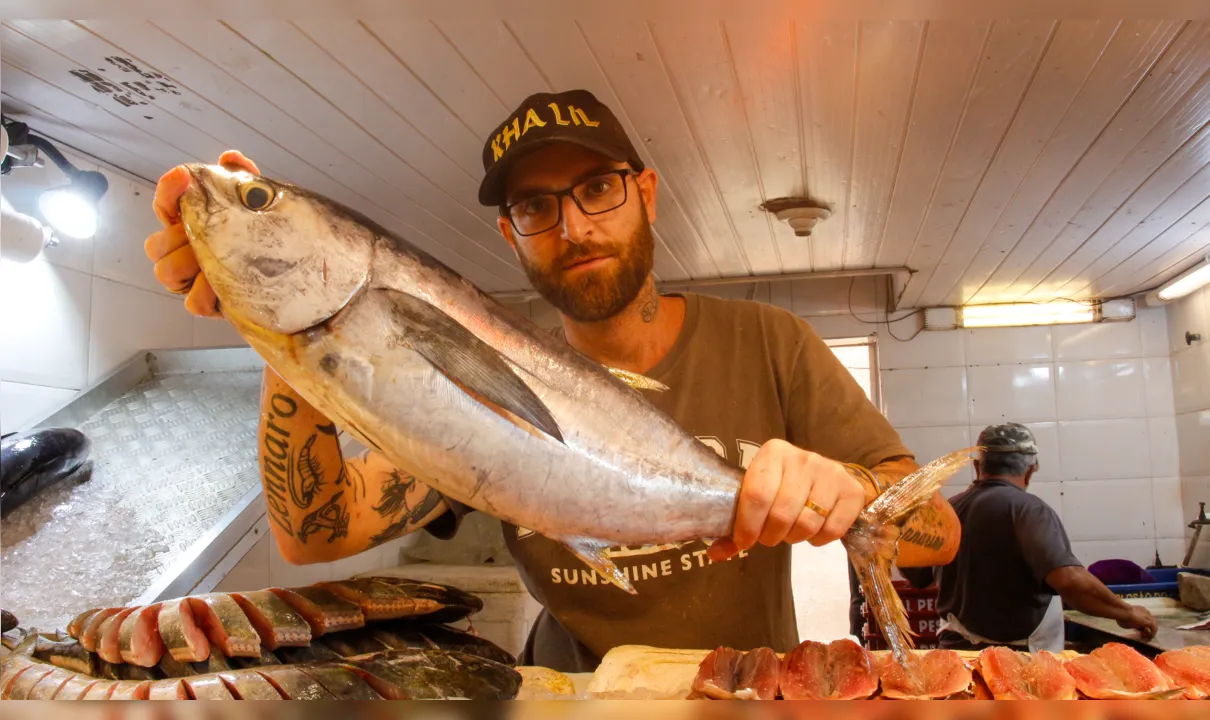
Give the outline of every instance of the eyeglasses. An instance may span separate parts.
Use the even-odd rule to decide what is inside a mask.
[[[558,226],[562,219],[562,197],[570,195],[577,206],[585,215],[599,215],[616,209],[626,203],[628,196],[626,177],[634,171],[628,168],[604,173],[588,179],[568,188],[523,199],[505,207],[505,212],[518,235],[531,236],[546,232]]]

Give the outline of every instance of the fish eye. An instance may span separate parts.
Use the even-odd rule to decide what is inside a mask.
[[[239,196],[243,204],[250,210],[259,212],[268,209],[273,203],[277,196],[276,190],[268,183],[258,180],[250,180],[240,185],[238,189]]]

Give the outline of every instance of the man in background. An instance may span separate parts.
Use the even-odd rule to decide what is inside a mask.
[[[1064,648],[1063,602],[1082,613],[1116,620],[1119,626],[1139,630],[1145,640],[1155,635],[1156,623],[1148,609],[1126,603],[1083,567],[1074,554],[1059,516],[1045,501],[1027,491],[1031,477],[1039,468],[1037,444],[1029,428],[1013,422],[985,427],[976,444],[984,449],[974,464],[977,478],[970,487],[950,500],[962,524],[961,542],[955,560],[941,567],[900,570],[915,587],[926,587],[935,581],[939,584],[938,609],[941,616],[940,646],[952,649],[979,649],[987,644],[1012,645],[1060,653]]]

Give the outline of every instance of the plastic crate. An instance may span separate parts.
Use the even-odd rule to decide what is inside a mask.
[[[1179,599],[1179,594],[1177,574],[1181,572],[1187,572],[1206,576],[1210,576],[1210,570],[1190,568],[1166,568],[1162,569],[1150,569],[1146,571],[1155,578],[1156,582],[1149,583],[1107,586],[1114,594],[1124,599],[1135,599],[1157,597]]]

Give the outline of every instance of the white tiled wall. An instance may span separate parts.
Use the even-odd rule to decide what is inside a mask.
[[[1182,518],[1187,525],[1198,514],[1198,502],[1210,503],[1210,285],[1168,306],[1168,342],[1171,353],[1171,360],[1175,418],[1173,425],[1165,430],[1175,433],[1177,455],[1172,474],[1179,477],[1183,510]],[[1204,528],[1194,561],[1210,562],[1210,541]],[[1186,333],[1201,335],[1201,340],[1186,340]],[[1191,535],[1192,529],[1185,529],[1186,535]]]
[[[91,240],[60,239],[60,244],[46,249],[41,257],[25,265],[0,260],[0,412],[0,432],[10,432],[36,421],[143,349],[225,346],[244,344],[226,322],[192,317],[183,309],[181,299],[161,289],[143,252],[144,239],[160,226],[151,209],[153,185],[67,151],[68,158],[80,168],[104,172],[110,187],[100,206],[98,233]],[[49,162],[45,168],[20,168],[4,178],[0,189],[16,210],[39,218],[36,199],[43,189],[66,184],[64,176]]]

